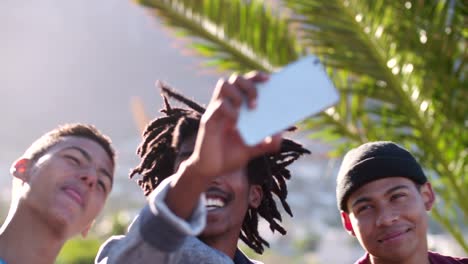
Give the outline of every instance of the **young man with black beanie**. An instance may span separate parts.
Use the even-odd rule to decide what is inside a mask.
[[[357,238],[361,245],[367,252],[361,259],[357,260],[354,264],[384,264],[388,263],[411,264],[451,264],[468,263],[468,258],[461,258],[451,257],[428,251],[427,240],[428,219],[427,212],[431,209],[435,199],[435,195],[420,165],[410,153],[405,149],[392,142],[384,141],[365,143],[346,154],[338,174],[336,192],[338,205],[344,227],[349,233]]]

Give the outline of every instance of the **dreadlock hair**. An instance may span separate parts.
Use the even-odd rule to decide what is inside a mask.
[[[197,133],[200,121],[205,108],[171,89],[168,85],[160,82],[159,84],[164,102],[164,108],[160,111],[165,115],[151,121],[147,126],[143,134],[143,140],[136,151],[141,160],[140,164],[130,172],[130,179],[138,173],[143,177],[137,182],[144,192],[145,196],[149,195],[161,181],[174,173],[174,168],[177,152],[183,140]],[[258,231],[259,216],[267,221],[272,232],[277,231],[283,235],[287,232],[280,224],[282,218],[275,201],[273,194],[277,197],[285,211],[292,217],[292,213],[286,199],[288,193],[285,181],[290,179],[291,175],[287,166],[291,164],[302,155],[311,153],[300,144],[288,139],[284,139],[279,152],[271,155],[266,155],[253,159],[248,163],[247,172],[250,183],[260,185],[263,191],[263,197],[259,208],[249,208],[243,221],[240,236],[243,242],[259,254],[263,254],[264,246],[269,247],[269,243],[261,237]],[[171,107],[168,98],[172,98],[190,107],[190,109],[176,108]]]

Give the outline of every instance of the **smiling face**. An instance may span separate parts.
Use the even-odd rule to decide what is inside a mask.
[[[427,211],[431,209],[435,197],[430,183],[425,183],[419,189],[410,179],[403,177],[389,177],[368,183],[352,193],[347,202],[348,212],[341,212],[344,227],[353,235],[357,237],[360,243],[374,260],[400,262],[413,258],[418,254],[427,254],[427,242],[426,235],[428,226]]]
[[[28,159],[21,159],[14,164],[14,176],[22,181],[21,196],[19,204],[20,208],[27,207],[41,220],[46,222],[66,238],[86,230],[104,206],[105,201],[112,188],[114,166],[110,156],[99,144],[92,140],[83,137],[67,136],[58,142],[45,153],[35,162]]]
[[[238,237],[240,232],[245,215],[250,207],[255,208],[259,206],[262,198],[262,190],[260,185],[254,185],[249,183],[246,168],[216,177],[211,183],[205,193],[206,197],[206,204],[208,212],[207,217],[207,224],[205,229],[200,236],[201,240],[206,242],[210,240],[229,235]],[[175,164],[175,170],[179,167],[180,163],[189,157],[193,151],[195,142],[195,135],[183,141],[179,149]]]

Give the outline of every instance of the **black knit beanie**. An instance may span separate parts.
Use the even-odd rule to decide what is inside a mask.
[[[405,149],[392,142],[386,141],[378,141],[364,144],[356,148],[351,150],[345,155],[338,174],[336,192],[338,207],[341,210],[347,212],[347,201],[350,195],[359,188],[372,181],[389,177],[405,177],[413,181],[418,184],[424,184],[427,179],[421,167],[412,155]]]

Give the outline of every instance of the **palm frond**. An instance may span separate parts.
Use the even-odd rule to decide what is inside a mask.
[[[142,4],[151,8],[166,23],[193,41],[192,48],[209,59],[207,66],[241,71],[255,69],[270,72],[276,68],[296,59],[305,52],[318,55],[326,65],[328,72],[341,95],[341,101],[335,106],[304,122],[303,126],[321,138],[334,142],[336,155],[357,144],[373,140],[394,140],[410,149],[427,169],[434,182],[434,187],[441,192],[442,200],[433,214],[447,229],[468,253],[468,246],[458,228],[452,228],[461,217],[463,224],[468,224],[468,204],[460,201],[468,201],[468,160],[467,105],[468,95],[467,67],[468,53],[468,4],[461,0],[284,0],[288,13],[288,18],[281,14],[282,9],[274,11],[258,0],[137,0]]]
[[[468,136],[466,132],[468,105],[468,93],[466,77],[467,43],[466,39],[467,11],[466,4],[457,0],[436,1],[331,0],[327,1],[313,0],[285,0],[287,5],[296,15],[291,22],[300,24],[302,43],[313,52],[319,55],[332,71],[345,73],[332,75],[337,86],[342,91],[342,100],[333,110],[333,122],[323,115],[310,122],[309,128],[317,129],[327,127],[327,132],[343,136],[357,144],[367,140],[392,139],[410,148],[424,165],[434,171],[433,176],[442,180],[434,182],[436,187],[448,195],[444,201],[466,201],[468,194],[464,191],[468,186],[468,179],[461,177],[468,172],[464,153],[468,147]],[[467,223],[468,207],[466,203],[455,204],[445,203],[451,212],[458,212]],[[457,239],[468,252],[468,246],[464,240]],[[455,218],[439,219],[453,224]],[[453,234],[455,238],[460,238],[460,234]],[[343,140],[335,142],[342,145]]]
[[[190,37],[194,42],[192,48],[207,57],[210,65],[225,69],[240,71],[251,70],[260,70],[269,72],[278,67],[298,58],[300,51],[293,35],[289,29],[287,21],[277,13],[266,7],[262,1],[256,0],[246,2],[241,0],[137,0],[140,4],[153,9],[158,17],[162,18],[166,24],[176,29],[181,33]]]

